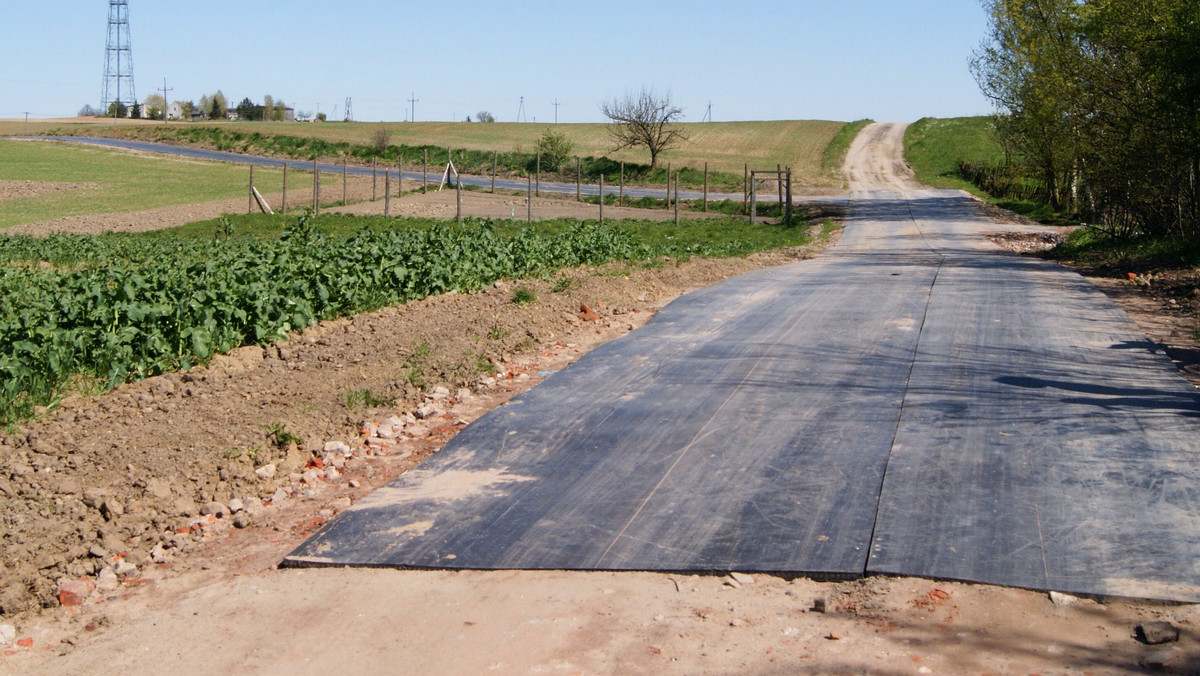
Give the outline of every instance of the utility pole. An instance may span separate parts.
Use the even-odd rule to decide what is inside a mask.
[[[520,105],[517,117],[515,122],[526,122],[528,121],[525,115],[524,98],[522,95],[520,98]]]
[[[711,102],[709,102],[705,115],[702,120],[702,122],[711,122],[712,120],[711,116],[712,106]]]
[[[554,101],[553,105],[555,109],[555,124],[558,124],[558,110],[561,104],[556,97],[555,101]]]
[[[411,106],[411,121],[415,123],[415,103],[420,101],[415,98],[415,92],[412,92],[410,97],[409,102]]]
[[[164,104],[163,117],[164,125],[168,120],[168,112],[169,106],[167,96],[169,91],[173,91],[173,88],[167,88],[167,80],[164,76],[163,82],[163,86],[160,91],[162,91]]]
[[[24,135],[28,136],[28,121],[30,113],[29,112],[25,112],[24,114],[25,116]]]

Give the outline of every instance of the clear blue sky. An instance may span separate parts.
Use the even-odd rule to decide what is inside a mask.
[[[346,97],[352,97],[355,120],[406,120],[410,94],[416,93],[416,120],[451,120],[488,110],[500,121],[515,121],[523,95],[528,121],[553,122],[557,98],[560,122],[600,122],[599,102],[646,85],[670,91],[689,121],[701,121],[711,101],[713,120],[812,119],[898,121],[988,113],[991,109],[968,73],[967,60],[986,32],[986,17],[977,0],[724,0],[496,1],[406,2],[367,0],[210,0],[191,2],[129,0],[136,92],[142,100],[167,80],[171,100],[195,100],[220,88],[232,104],[247,96],[259,103],[267,93],[299,109],[343,116]],[[10,0],[5,8],[0,79],[0,118],[73,116],[84,104],[101,105],[108,0]]]

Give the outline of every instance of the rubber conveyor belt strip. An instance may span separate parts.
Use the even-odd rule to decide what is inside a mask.
[[[353,565],[421,568],[754,571],[855,577],[869,572],[932,576],[1076,592],[1200,601],[1196,551],[1200,477],[1195,461],[1200,405],[1195,392],[1111,303],[1076,276],[1049,264],[1005,255],[983,243],[971,205],[953,193],[930,193],[912,200],[880,199],[862,204],[838,247],[819,259],[741,276],[676,300],[641,330],[595,350],[570,367],[469,426],[439,454],[341,514],[285,559],[284,565]]]

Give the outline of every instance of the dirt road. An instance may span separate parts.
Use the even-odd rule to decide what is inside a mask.
[[[1075,600],[1020,590],[898,577],[878,577],[852,582],[821,582],[762,575],[739,579],[638,573],[456,572],[341,570],[278,571],[273,565],[304,537],[305,528],[281,515],[270,525],[203,537],[187,565],[147,566],[142,578],[73,607],[18,621],[16,638],[30,640],[0,656],[0,673],[86,673],[99,668],[123,674],[190,673],[483,673],[624,673],[713,674],[856,673],[909,674],[1012,673],[1137,673],[1140,663],[1168,663],[1177,674],[1195,669],[1200,611],[1193,607]],[[403,315],[420,310],[437,314],[440,301],[452,315],[467,312],[458,300],[432,300],[411,309],[328,328],[300,346],[314,365],[330,363],[325,379],[357,367],[379,335],[397,331]],[[1134,639],[1134,625],[1153,620],[1169,621],[1183,629],[1182,643],[1146,647]],[[287,378],[261,367],[246,374],[230,370],[220,391],[197,383],[197,392],[218,399],[226,389],[236,396],[248,378]],[[108,403],[138,411],[147,405],[136,390],[117,392]],[[317,407],[344,386],[339,383],[319,398],[284,392],[276,396]],[[654,284],[648,277],[633,278],[624,304],[636,307],[637,286]],[[224,427],[229,410],[215,407],[206,425]],[[895,155],[851,166],[895,166]],[[624,328],[617,314],[612,331],[596,338],[618,335]],[[533,358],[523,367],[535,374],[542,363]],[[483,304],[484,321],[501,306]],[[668,300],[665,290],[649,303]],[[335,372],[332,363],[353,365]],[[310,515],[324,504],[314,499]],[[493,406],[504,399],[484,397]]]

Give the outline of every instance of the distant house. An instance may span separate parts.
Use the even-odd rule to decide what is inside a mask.
[[[229,121],[237,121],[241,118],[236,108],[230,108],[226,110],[226,116]]]
[[[285,110],[285,117],[284,121],[289,122],[295,122],[295,110],[291,107],[286,107]]]
[[[168,105],[166,116],[168,120],[182,120],[184,116],[182,106],[180,102],[174,102]]]

